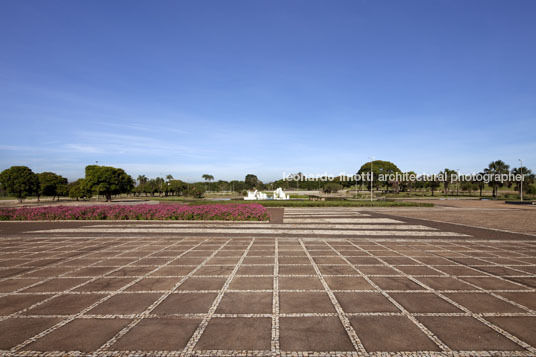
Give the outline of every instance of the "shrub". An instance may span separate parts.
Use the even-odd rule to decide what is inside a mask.
[[[323,192],[326,193],[335,193],[342,189],[343,188],[340,184],[334,183],[327,183],[323,188]]]
[[[238,221],[267,221],[270,217],[265,208],[258,204],[250,204],[206,205],[192,206],[165,204],[157,205],[145,204],[140,205],[59,206],[47,207],[0,208],[0,220],[27,220],[31,221],[46,220],[215,220]]]

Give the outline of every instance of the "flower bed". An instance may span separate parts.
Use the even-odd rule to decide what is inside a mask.
[[[214,220],[237,221],[267,221],[270,217],[265,208],[258,204],[239,204],[219,205],[215,204],[194,206],[176,205],[144,205],[110,205],[88,206],[57,206],[25,208],[0,208],[0,220],[34,221],[45,220]]]

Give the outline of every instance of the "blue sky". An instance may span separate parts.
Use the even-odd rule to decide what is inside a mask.
[[[243,178],[247,173],[256,173],[264,181],[279,179],[283,172],[325,173],[354,172],[371,156],[396,163],[402,170],[431,173],[447,167],[469,173],[483,168],[492,160],[501,159],[516,167],[521,157],[529,168],[536,169],[536,1],[456,0],[382,1],[33,1],[4,1],[0,3],[0,119],[2,130],[0,146],[0,170],[13,165],[29,165],[35,172],[54,171],[72,179],[83,176],[84,166],[94,163],[122,167],[133,176],[144,174],[150,177],[172,174],[177,178],[199,181],[205,172],[219,179]]]

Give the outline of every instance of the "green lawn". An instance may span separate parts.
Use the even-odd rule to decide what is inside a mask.
[[[166,202],[172,202],[176,201],[191,205],[216,204],[247,203],[257,203],[267,207],[433,207],[434,205],[430,203],[395,201],[347,201],[343,200],[333,201],[308,201],[280,200],[282,201],[274,200],[246,201],[242,200],[213,201],[203,200],[185,200],[183,199],[175,200],[167,198],[169,199],[157,199],[155,200]]]

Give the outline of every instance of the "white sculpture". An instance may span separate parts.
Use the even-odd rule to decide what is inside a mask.
[[[253,191],[248,191],[246,197],[244,197],[244,200],[264,200],[268,199],[268,198],[267,194],[255,190]],[[289,195],[285,194],[283,190],[280,187],[273,191],[273,198],[271,199],[278,200],[290,200]]]
[[[273,192],[273,199],[276,200],[289,200],[289,195],[286,195],[282,189],[281,186],[274,191]]]
[[[247,197],[244,197],[244,200],[264,200],[268,198],[266,194],[262,192],[256,190],[254,191],[248,191],[247,193]]]

